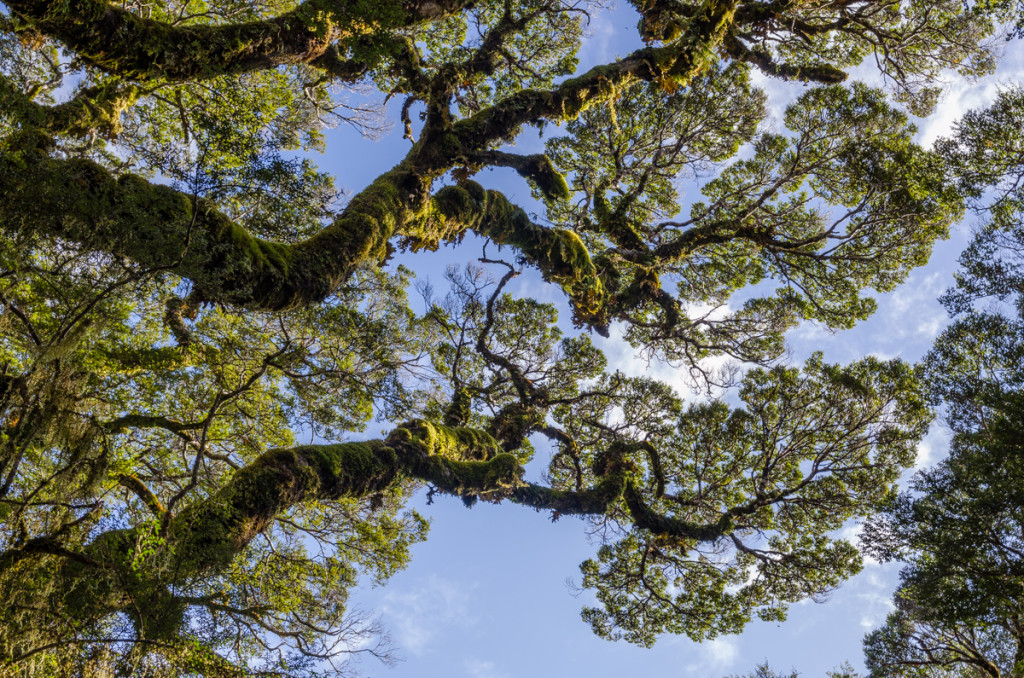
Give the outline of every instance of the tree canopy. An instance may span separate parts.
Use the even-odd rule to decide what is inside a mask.
[[[952,435],[949,458],[915,475],[909,491],[896,498],[886,511],[869,523],[866,542],[881,559],[905,561],[894,611],[884,626],[867,636],[865,646],[871,676],[1024,676],[1024,602],[1021,540],[1024,503],[1021,488],[1024,454],[1024,275],[1024,237],[1020,217],[1019,179],[1023,174],[1018,121],[1024,108],[1024,93],[1018,87],[1004,90],[990,108],[969,113],[958,125],[957,134],[943,144],[946,152],[960,159],[973,157],[961,179],[966,195],[989,218],[961,257],[961,272],[943,300],[955,320],[940,336],[924,363],[931,397],[943,407],[945,421]]]
[[[861,555],[835,531],[886,506],[932,417],[919,371],[896,359],[832,365],[818,354],[799,367],[783,362],[784,332],[805,320],[846,329],[875,310],[872,295],[898,286],[994,179],[1000,160],[974,144],[929,151],[915,143],[911,118],[934,107],[943,74],[982,75],[993,69],[998,32],[1015,10],[1001,2],[648,0],[633,2],[644,47],[608,63],[579,70],[578,51],[594,3],[571,0],[306,0],[302,2],[7,0],[0,20],[0,670],[11,675],[322,675],[341,672],[354,651],[386,655],[365,619],[347,613],[348,592],[361,576],[382,582],[404,565],[428,526],[405,502],[417,490],[586,518],[602,543],[581,572],[594,601],[582,613],[597,635],[650,646],[664,632],[700,640],[740,630],[750,619],[783,620],[788,603],[825,595],[861,567]],[[347,198],[314,162],[329,123],[374,135],[393,109],[410,143],[406,154]],[[733,397],[687,403],[666,384],[612,370],[589,336],[614,329],[635,349],[689,371],[697,386],[736,385]],[[414,301],[403,252],[433,251],[471,237],[490,242],[480,264],[449,273],[449,289]],[[812,83],[773,126],[751,73]],[[566,298],[577,333],[566,334],[554,304],[509,293],[512,278],[533,270]],[[486,185],[482,169],[513,168],[543,204],[539,216]],[[889,91],[844,81],[865,62],[876,65]],[[544,152],[519,154],[513,144],[531,126],[544,135]],[[700,199],[683,201],[680,178],[700,181]],[[384,437],[359,435],[374,418],[389,422]],[[740,361],[739,373],[708,368],[715,357]]]

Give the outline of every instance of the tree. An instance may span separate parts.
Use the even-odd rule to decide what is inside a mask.
[[[956,320],[944,331],[924,363],[933,399],[943,406],[952,437],[950,456],[935,467],[916,473],[910,489],[866,529],[867,541],[879,557],[907,562],[895,600],[896,608],[883,627],[867,636],[865,646],[871,676],[1024,676],[1024,564],[1021,536],[1024,531],[1024,497],[1021,493],[1024,428],[1024,305],[1021,294],[1024,289],[1024,236],[1020,216],[1021,139],[1016,120],[1024,108],[1024,92],[1013,87],[1002,92],[991,108],[967,115],[943,150],[966,169],[960,180],[974,207],[990,217],[963,254],[957,284],[943,299]]]
[[[782,672],[777,672],[771,668],[769,664],[766,662],[756,666],[753,672],[740,676],[734,676],[731,678],[799,678],[800,674],[795,670],[788,673]],[[826,678],[856,678],[857,674],[854,673],[852,668],[848,663],[844,663],[837,668],[826,673]]]
[[[740,629],[752,616],[781,620],[788,602],[824,594],[861,566],[855,548],[831,534],[847,519],[874,513],[890,492],[930,417],[912,369],[897,361],[863,360],[844,368],[815,357],[800,369],[778,365],[785,331],[803,319],[845,329],[875,308],[865,290],[890,291],[918,264],[963,210],[960,189],[948,181],[943,157],[916,146],[906,113],[929,110],[943,69],[980,75],[995,63],[985,40],[1009,10],[997,2],[970,8],[958,2],[636,2],[643,49],[577,74],[576,51],[590,5],[559,0],[249,3],[8,0],[0,29],[2,297],[0,532],[0,660],[9,674],[232,675],[339,671],[370,630],[346,614],[346,592],[361,571],[382,581],[404,564],[426,524],[402,505],[416,487],[475,501],[507,502],[593,521],[606,542],[581,569],[600,606],[583,612],[597,634],[647,645],[665,631],[701,639]],[[686,406],[665,384],[611,372],[586,335],[562,337],[553,306],[505,293],[521,266],[534,269],[567,295],[576,326],[604,334],[617,322],[631,345],[687,367],[700,384],[717,383],[704,359],[723,355],[750,363],[733,407],[719,400]],[[332,180],[296,151],[321,149],[323,122],[340,122],[372,134],[380,121],[368,99],[335,91],[360,86],[400,99],[409,152],[342,205]],[[473,269],[451,275],[452,291],[417,313],[406,299],[410,272],[386,263],[399,250],[434,250],[470,234],[490,239],[514,261],[484,257],[500,281]],[[765,97],[750,82],[750,70],[818,84],[786,109],[784,134],[761,130]],[[472,178],[488,166],[515,169],[545,203],[546,217],[536,217]],[[505,149],[528,126],[566,125],[541,154],[523,155]],[[871,56],[895,93],[836,84]],[[554,444],[544,483],[523,480],[533,435]],[[713,174],[684,219],[673,179]],[[385,438],[347,442],[375,416],[398,423]]]

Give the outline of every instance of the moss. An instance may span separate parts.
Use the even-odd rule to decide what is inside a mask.
[[[501,451],[498,442],[487,432],[470,428],[452,427],[417,419],[406,423],[396,428],[386,440],[388,445],[412,448],[424,455],[454,460],[476,459],[481,460],[490,459]]]
[[[592,324],[605,318],[606,291],[586,247],[577,234],[570,230],[545,228],[533,223],[522,209],[513,205],[501,192],[485,191],[477,182],[465,181],[460,186],[444,187],[431,201],[438,219],[444,219],[447,234],[457,227],[461,229],[471,229],[500,243],[515,247],[523,257],[538,267],[546,279],[560,285],[572,299],[577,322]]]
[[[575,232],[565,229],[546,229],[530,224],[530,232],[513,234],[508,240],[519,247],[521,251],[534,261],[546,279],[560,285],[573,301],[574,319],[578,322],[590,324],[603,317],[607,295],[601,280],[585,245]]]
[[[22,127],[35,128],[48,134],[82,137],[98,133],[106,138],[115,137],[121,131],[120,116],[138,98],[139,88],[113,83],[82,89],[67,102],[52,106],[47,106],[35,103],[30,96],[26,96],[9,78],[0,74],[0,106],[6,114],[17,120]]]
[[[481,495],[487,496],[500,495],[522,485],[523,470],[514,456],[505,452],[485,461],[466,461],[454,460],[441,457],[430,457],[417,472],[417,477],[430,483],[439,490],[456,496]]]
[[[130,592],[134,603],[125,610],[133,620],[140,636],[150,641],[171,641],[176,638],[185,620],[187,603],[161,585],[149,585]]]
[[[165,312],[163,318],[164,323],[171,332],[179,347],[182,348],[192,345],[191,331],[185,322],[186,317],[194,319],[192,303],[177,296],[170,296],[165,303]]]
[[[515,402],[502,409],[492,420],[489,426],[489,431],[496,439],[501,441],[505,450],[510,452],[523,446],[527,435],[544,424],[544,413],[537,408],[517,402]]]
[[[560,490],[532,484],[520,486],[511,493],[512,501],[540,510],[554,510],[556,517],[562,514],[575,515],[599,515],[606,514],[611,506],[621,497],[625,484],[625,480],[621,473],[601,479],[593,488],[578,491]]]
[[[455,391],[451,402],[445,413],[444,422],[446,426],[464,426],[468,423],[471,413],[472,396],[466,388],[460,388]]]
[[[438,191],[431,200],[430,209],[426,219],[427,228],[421,229],[417,235],[418,248],[436,249],[438,243],[445,240],[453,240],[464,231],[474,229],[482,217],[484,208],[483,199],[478,199],[479,192],[472,192],[464,186],[447,186]],[[465,182],[470,185],[477,182]]]
[[[317,471],[319,478],[318,495],[324,498],[337,498],[343,496],[363,496],[382,490],[391,485],[398,475],[397,458],[393,450],[380,440],[329,445],[311,446],[299,448],[305,459]]]
[[[139,16],[102,0],[72,0],[58,5],[40,0],[13,0],[11,10],[32,22],[36,29],[60,40],[74,50],[78,58],[94,66],[132,80],[193,80],[274,67],[281,64],[314,59],[324,53],[333,40],[345,40],[379,30],[382,23],[398,26],[417,22],[417,17],[409,16],[398,3],[366,3],[355,11],[350,4],[344,16],[339,15],[337,3],[309,0],[288,13],[266,20],[216,26],[204,25],[174,26]]]
[[[210,499],[192,506],[174,518],[168,531],[168,541],[175,547],[174,570],[193,576],[225,568],[243,547],[257,534],[267,528],[274,518],[295,504],[314,499],[334,499],[344,496],[363,497],[385,490],[397,480],[399,473],[396,454],[381,441],[304,446],[271,450],[237,473]]]
[[[7,209],[0,216],[0,227],[15,232],[29,222],[38,233],[64,238],[116,256],[129,256],[143,266],[168,268],[193,282],[199,299],[237,304],[243,307],[276,310],[323,300],[361,264],[378,262],[386,256],[388,240],[410,214],[407,170],[389,171],[356,197],[334,223],[306,241],[292,245],[258,239],[206,202],[196,201],[168,186],[152,184],[133,174],[114,178],[104,167],[85,159],[63,160],[45,157],[42,138],[35,144],[0,156],[0,191],[5,197]]]
[[[182,368],[193,364],[196,354],[190,349],[179,346],[166,346],[141,349],[111,349],[104,351],[106,361],[100,370],[100,374],[111,373],[129,374],[157,372]]]

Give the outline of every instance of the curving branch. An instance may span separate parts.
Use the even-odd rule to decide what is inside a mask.
[[[76,552],[49,538],[29,539],[19,548],[0,554],[0,568],[11,567],[35,556],[53,556],[37,564],[58,569],[54,581],[64,582],[53,594],[83,619],[95,619],[118,612],[130,615],[143,636],[156,640],[170,638],[180,629],[189,601],[174,595],[173,589],[194,579],[222,572],[249,543],[289,509],[305,501],[371,496],[407,479],[419,479],[448,494],[503,495],[521,484],[522,471],[513,455],[502,453],[499,444],[487,433],[472,429],[448,427],[417,419],[398,427],[384,440],[328,445],[316,445],[270,450],[232,476],[213,496],[195,502],[169,519],[163,532],[155,536],[145,527],[104,532]],[[117,481],[138,495],[155,514],[165,512],[158,498],[135,477],[122,474]],[[159,546],[152,555],[140,554],[137,545],[148,540]]]
[[[448,224],[442,231],[458,236],[467,229],[489,238],[500,244],[512,246],[520,256],[538,268],[547,280],[559,284],[573,302],[574,319],[577,323],[591,325],[600,332],[606,331],[606,291],[588,251],[578,235],[571,230],[544,227],[532,222],[524,210],[514,205],[500,192],[485,189],[474,181],[467,181],[458,186],[445,187],[435,195],[433,202],[436,213]]]
[[[794,80],[827,84],[841,83],[846,80],[847,75],[844,71],[825,63],[810,65],[795,66],[777,61],[764,51],[756,48],[749,48],[734,36],[730,35],[726,39],[723,46],[727,53],[735,60],[749,63],[755,66],[767,75],[787,80]]]
[[[418,193],[418,179],[400,167],[381,176],[352,200],[332,224],[307,240],[296,244],[281,244],[255,237],[207,202],[129,174],[117,177],[92,160],[48,158],[45,137],[24,133],[8,140],[9,151],[0,156],[0,191],[7,207],[0,216],[0,228],[11,233],[30,227],[34,232],[75,241],[90,249],[129,257],[145,267],[166,268],[194,282],[194,301],[219,301],[256,309],[279,309],[322,301],[360,264],[377,262],[385,256],[388,239],[413,215],[410,196]]]
[[[561,200],[570,198],[570,192],[564,176],[554,167],[549,157],[543,153],[524,155],[492,150],[474,154],[469,158],[474,162],[485,166],[502,167],[507,167],[515,170],[520,176],[533,182],[546,200]]]
[[[14,82],[5,76],[0,75],[0,109],[26,125],[54,135],[87,136],[97,133],[109,137],[115,137],[121,130],[120,115],[135,102],[141,92],[138,87],[114,83],[81,89],[67,102],[52,106],[38,104],[18,88]]]
[[[522,90],[466,119],[454,123],[450,130],[463,145],[454,152],[463,152],[463,148],[482,149],[491,144],[506,141],[523,125],[543,120],[556,121],[572,120],[591,106],[616,96],[621,88],[639,80],[663,82],[673,89],[684,86],[718,60],[717,50],[729,32],[736,4],[729,0],[710,0],[694,10],[687,33],[664,47],[653,47],[637,50],[628,56],[608,64],[594,67],[580,76],[566,80],[550,90]]]
[[[358,79],[366,71],[363,64],[342,58],[332,46],[356,42],[360,39],[434,20],[471,4],[465,0],[387,0],[370,4],[341,0],[307,0],[292,10],[274,18],[235,24],[174,26],[158,20],[143,18],[105,0],[12,0],[6,4],[14,15],[41,33],[57,39],[76,52],[78,58],[95,67],[128,79],[183,81],[233,75],[295,63],[311,63],[342,79]]]

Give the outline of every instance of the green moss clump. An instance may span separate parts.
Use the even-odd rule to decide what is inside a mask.
[[[445,413],[444,420],[445,425],[450,426],[464,426],[468,423],[471,412],[472,397],[468,390],[464,388],[458,388],[454,394],[451,402]]]
[[[436,457],[432,457],[421,472],[421,477],[446,493],[459,496],[482,495],[500,495],[521,486],[523,469],[512,454],[502,453],[486,461],[462,461]]]
[[[544,425],[544,413],[537,408],[517,402],[503,408],[492,420],[489,427],[489,431],[496,439],[501,441],[505,450],[510,452],[523,446],[529,433]]]
[[[106,360],[99,371],[100,374],[114,373],[127,374],[157,372],[182,368],[193,364],[196,353],[188,347],[174,346],[166,346],[133,350],[121,349],[113,349],[105,351]]]
[[[427,456],[434,456],[452,460],[488,460],[502,451],[498,443],[488,432],[470,428],[452,427],[417,419],[406,423],[395,429],[387,439],[386,443],[393,446],[410,447]]]
[[[363,496],[390,485],[399,473],[394,451],[381,441],[367,441],[330,445],[306,446],[299,448],[307,462],[317,470],[319,478],[319,496],[334,498],[345,496]]]

